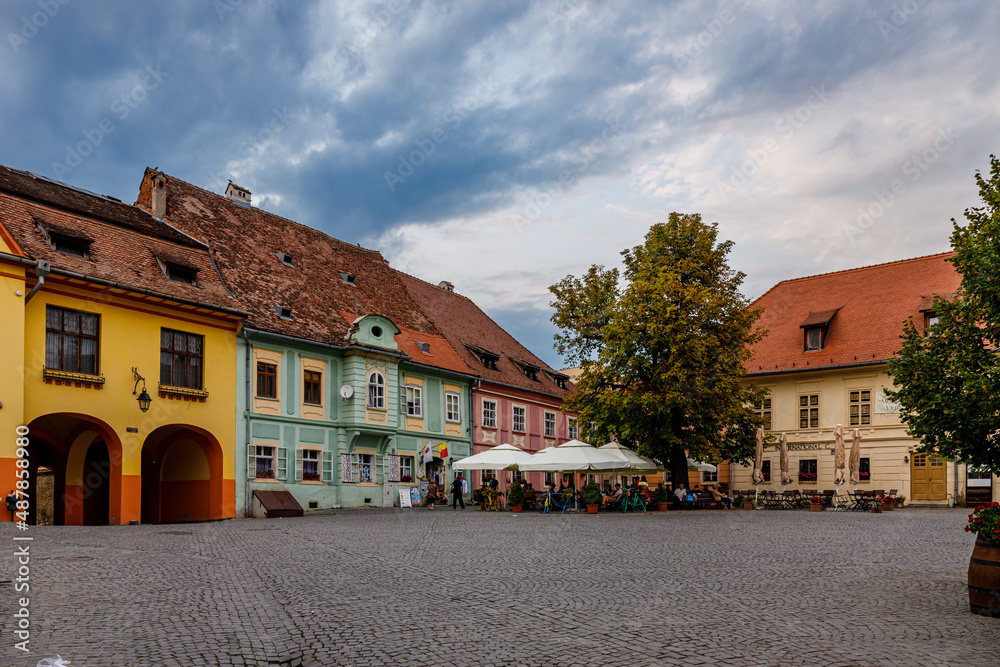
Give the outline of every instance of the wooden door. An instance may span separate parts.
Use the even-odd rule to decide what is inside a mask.
[[[938,456],[922,454],[916,454],[912,457],[911,468],[911,494],[913,500],[943,500],[947,498],[945,461]]]

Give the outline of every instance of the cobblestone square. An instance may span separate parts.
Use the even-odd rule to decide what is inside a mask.
[[[160,665],[865,665],[997,665],[1000,621],[970,615],[965,582],[973,538],[963,532],[966,511],[909,509],[880,515],[791,511],[718,511],[550,516],[438,509],[347,510],[295,519],[244,520],[197,524],[106,527],[39,527],[30,529],[30,657],[13,649],[17,597],[10,582],[0,585],[6,628],[3,665],[32,665],[58,654],[73,667]],[[5,524],[4,580],[16,578],[15,531]]]

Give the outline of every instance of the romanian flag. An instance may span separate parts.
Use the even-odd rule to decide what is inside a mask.
[[[443,443],[438,446],[439,458],[444,459],[448,458],[448,452],[447,443]]]

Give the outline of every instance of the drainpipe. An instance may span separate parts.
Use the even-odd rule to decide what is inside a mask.
[[[24,300],[25,306],[32,298],[44,285],[46,276],[50,273],[51,269],[50,264],[48,260],[40,259],[32,269],[37,278],[37,282],[28,293]]]
[[[959,491],[958,464],[957,458],[953,461],[954,467],[954,503],[956,507],[958,503]]]
[[[246,346],[245,356],[246,376],[246,395],[245,418],[245,449],[244,466],[249,459],[249,450],[252,445],[250,428],[251,424],[250,418],[252,407],[252,402],[251,393],[252,389],[251,376],[251,367],[252,351],[245,326],[242,331]],[[250,516],[250,498],[251,494],[250,483],[251,480],[249,468],[244,471],[246,476],[245,493],[245,517]]]

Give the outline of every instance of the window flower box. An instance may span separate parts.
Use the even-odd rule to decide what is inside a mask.
[[[313,472],[307,471],[302,473],[302,477],[303,481],[320,481],[320,476],[318,472]]]
[[[871,473],[868,471],[860,471],[859,474],[859,480],[863,482],[865,482],[870,481]]]
[[[817,473],[801,472],[798,475],[798,481],[804,483],[815,483],[817,480]]]
[[[410,475],[401,475],[399,481],[402,482],[407,483],[412,482],[412,476]]]
[[[265,470],[258,470],[255,475],[255,479],[274,479],[274,473],[272,469],[267,469]]]

